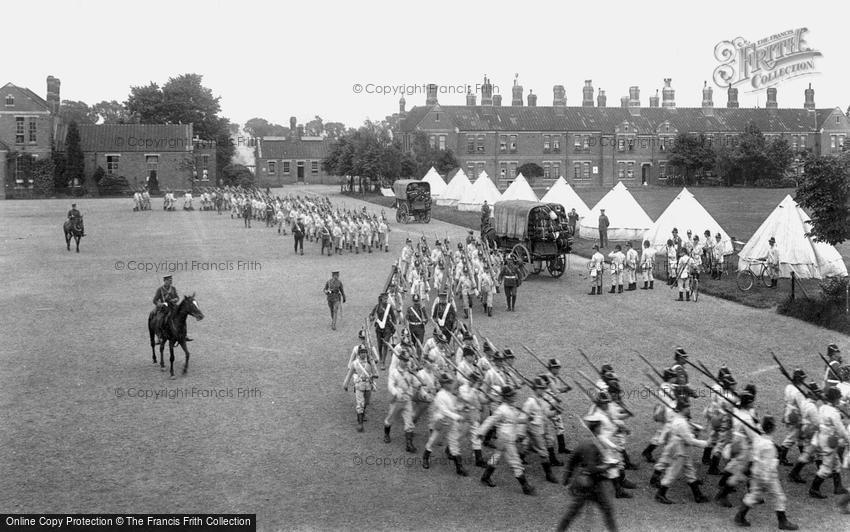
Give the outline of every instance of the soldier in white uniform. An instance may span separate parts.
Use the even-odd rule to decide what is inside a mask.
[[[841,392],[835,387],[825,390],[825,404],[819,408],[819,424],[816,443],[821,457],[821,463],[809,491],[809,496],[815,498],[822,499],[827,497],[820,493],[820,487],[827,478],[832,477],[834,485],[834,494],[839,495],[847,494],[847,490],[843,487],[841,479],[841,459],[837,449],[842,446],[846,446],[850,438],[842,421],[841,414],[836,407],[841,399]]]
[[[462,406],[455,395],[456,381],[447,374],[440,374],[439,381],[441,388],[436,394],[433,401],[434,405],[432,418],[430,424],[431,432],[426,444],[422,464],[424,469],[429,469],[433,446],[438,442],[443,435],[447,435],[448,440],[447,455],[455,464],[457,474],[461,476],[468,476],[467,472],[463,466],[460,448],[460,441],[463,419],[460,411]]]
[[[496,292],[496,286],[488,265],[484,263],[479,277],[479,287],[483,305],[488,317],[492,317],[493,305],[493,299]]]
[[[612,252],[608,256],[610,263],[611,288],[609,293],[623,293],[623,284],[625,261],[625,256],[622,252],[622,248],[618,243]]]
[[[388,414],[384,421],[384,442],[391,443],[390,432],[393,421],[400,416],[403,420],[407,452],[415,453],[416,449],[413,444],[414,430],[412,400],[415,389],[414,383],[415,378],[408,368],[409,357],[405,351],[400,351],[398,355],[397,365],[391,369],[388,380],[388,390],[390,394],[390,406]]]
[[[638,262],[639,258],[638,253],[633,247],[632,242],[630,241],[626,242],[627,250],[625,256],[625,267],[627,278],[629,291],[633,291],[637,289],[637,278],[636,274],[638,266]]]
[[[548,418],[550,414],[551,406],[543,396],[549,385],[540,377],[534,379],[532,386],[533,395],[528,397],[523,405],[522,410],[528,418],[527,432],[530,443],[530,449],[537,453],[541,459],[541,465],[544,471],[546,480],[552,483],[558,483],[552,473],[552,464],[550,459],[554,457],[554,439],[551,432],[548,428]]]
[[[686,300],[690,302],[690,291],[689,278],[692,262],[690,254],[684,249],[679,256],[676,268],[676,278],[679,294],[678,301],[683,301],[683,294],[686,295]]]
[[[562,381],[559,377],[561,366],[560,362],[555,358],[550,358],[547,362],[546,366],[548,370],[546,374],[549,386],[549,392],[553,398],[557,401],[561,400],[563,395],[568,392],[571,388]],[[565,439],[565,429],[562,414],[558,412],[552,419],[558,447],[557,454],[568,454],[570,451],[566,448]],[[558,460],[554,460],[552,465],[556,465]]]
[[[688,402],[680,401],[677,405],[670,427],[669,444],[672,448],[671,453],[673,458],[662,479],[654,500],[664,504],[672,504],[672,502],[666,495],[669,488],[678,477],[683,474],[692,492],[695,502],[700,503],[709,501],[701,492],[699,481],[696,476],[696,471],[693,464],[692,451],[693,447],[704,448],[708,445],[707,441],[698,439],[694,436],[689,419],[690,415],[690,406]]]
[[[527,495],[533,495],[537,492],[528,482],[525,476],[523,466],[516,447],[517,439],[525,433],[526,417],[516,406],[516,392],[511,386],[504,386],[501,390],[502,404],[480,426],[478,432],[479,436],[485,435],[494,426],[498,432],[497,449],[490,458],[486,469],[481,479],[482,483],[490,487],[494,487],[495,483],[491,478],[496,466],[504,455],[515,476],[522,487],[523,493]]]
[[[625,491],[620,481],[621,477],[621,466],[623,447],[618,444],[615,436],[620,429],[610,415],[608,406],[611,402],[610,395],[605,391],[599,391],[594,401],[594,405],[589,412],[583,419],[588,423],[596,422],[600,424],[597,440],[599,443],[607,478],[611,480],[614,485],[616,498],[632,498],[631,494]]]
[[[376,389],[373,379],[377,379],[377,374],[374,370],[368,359],[368,349],[364,346],[360,346],[357,350],[357,357],[349,363],[348,372],[344,380],[343,385],[344,390],[348,392],[348,385],[353,379],[355,394],[355,406],[358,426],[356,431],[363,432],[363,423],[365,419],[365,409],[368,404],[372,391]]]
[[[754,506],[764,502],[765,493],[774,497],[774,506],[780,530],[797,530],[798,526],[788,521],[785,514],[786,506],[786,498],[778,477],[778,464],[776,447],[770,436],[775,428],[775,422],[772,416],[765,416],[761,422],[763,434],[756,435],[753,442],[751,472],[749,488],[734,519],[735,525],[747,527],[751,525],[746,519],[746,514]]]
[[[799,437],[802,444],[799,448],[800,454],[788,478],[791,482],[802,484],[808,483],[800,475],[802,468],[814,458],[817,459],[817,449],[815,445],[815,438],[820,422],[819,412],[821,404],[820,386],[813,382],[808,382],[806,386],[806,393],[804,398],[800,403],[801,426],[799,432]]]
[[[801,414],[805,397],[798,387],[802,387],[807,377],[806,372],[797,367],[791,375],[791,381],[786,386],[784,392],[785,407],[783,417],[783,422],[787,428],[787,432],[786,436],[778,450],[778,456],[779,464],[786,466],[793,465],[787,458],[787,454],[794,445],[799,445],[801,453],[803,445],[800,436],[800,430],[802,427],[802,416]]]
[[[665,368],[662,374],[662,382],[655,394],[662,402],[656,405],[653,412],[653,419],[657,424],[657,428],[647,447],[643,450],[642,455],[645,460],[650,463],[657,463],[652,454],[655,449],[666,445],[670,426],[677,403],[674,382],[677,378],[676,373],[669,368]],[[650,483],[655,488],[660,481],[667,464],[662,462],[654,471]]]
[[[416,390],[413,397],[413,409],[414,413],[413,420],[414,426],[423,415],[427,415],[429,410],[432,406],[435,396],[439,389],[438,378],[433,364],[425,361],[420,369],[415,373],[416,377],[414,384]]]
[[[484,405],[488,403],[487,395],[481,388],[483,384],[479,371],[474,371],[471,373],[466,373],[466,377],[459,388],[458,395],[462,405],[462,413],[464,417],[464,424],[463,431],[469,433],[471,447],[473,451],[476,467],[486,467],[487,464],[482,455],[482,438],[478,432],[481,416],[481,411]]]
[[[734,492],[737,485],[746,479],[746,472],[751,459],[752,443],[757,434],[751,427],[757,427],[754,406],[755,394],[750,391],[752,385],[748,385],[738,396],[740,400],[732,422],[731,440],[724,449],[723,453],[729,460],[718,483],[720,490],[715,497],[716,502],[721,506],[732,507],[728,499],[728,495]],[[745,425],[741,420],[747,422],[750,426]]]
[[[640,267],[642,274],[643,285],[642,289],[654,289],[654,274],[653,274],[655,255],[654,251],[650,247],[650,242],[646,239],[643,243],[643,249],[640,260]]]
[[[770,246],[766,256],[761,259],[766,261],[768,270],[771,278],[771,288],[775,288],[777,286],[780,269],[780,264],[779,251],[775,244],[776,242],[773,236],[768,241]]]
[[[604,257],[599,250],[599,245],[595,244],[593,245],[594,252],[588,264],[588,268],[591,281],[591,291],[590,295],[602,295],[602,279],[604,264]]]

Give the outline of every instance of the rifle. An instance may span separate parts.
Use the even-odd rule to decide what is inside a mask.
[[[649,360],[645,358],[642,354],[633,349],[632,349],[652,370],[659,378],[663,380],[663,374],[656,369]]]
[[[764,434],[762,430],[754,426],[740,417],[735,412],[731,410],[727,412],[733,417],[739,421],[748,428],[754,432],[761,435]],[[736,408],[739,406],[733,401],[722,394],[718,394],[731,404]],[[701,383],[707,388],[714,391],[711,387],[704,382]]]
[[[655,391],[644,385],[644,389],[652,396],[658,400],[663,406],[669,408],[669,405],[665,403],[663,399],[661,399]],[[697,432],[700,432],[704,430],[704,427],[694,422],[689,419],[687,419],[690,427]],[[670,397],[669,392],[668,394],[664,388],[658,388],[665,392],[666,397]]]
[[[497,276],[493,266],[491,256],[491,252],[488,241],[482,233],[482,240],[484,244],[485,250],[485,256],[487,263],[489,269],[493,278],[493,282],[496,289],[497,293],[501,293],[499,289],[501,284],[498,280],[498,274]]]
[[[604,391],[593,381],[582,372],[579,370],[576,372],[583,378],[600,391]],[[620,401],[615,401],[629,417],[634,417],[634,415],[623,403],[621,397]]]
[[[377,353],[373,345],[372,345],[370,336],[368,318],[364,318],[364,330],[367,347],[371,356],[373,360],[373,363],[377,363],[379,359],[378,358]]]
[[[594,370],[599,376],[601,378],[603,378],[603,375],[599,369],[595,367],[595,366],[584,352],[582,349],[578,349],[579,353]]]
[[[794,382],[791,376],[773,351],[774,350],[768,350],[774,361],[778,364],[780,372],[790,381],[801,394],[805,397],[806,393]],[[810,389],[808,385],[804,380],[803,385],[812,393],[811,387]]]
[[[417,373],[413,372],[409,366],[405,369],[418,380],[423,387],[428,387],[428,384],[423,381],[418,375]],[[398,355],[398,352],[395,347],[385,340],[384,342],[394,354]]]
[[[826,365],[829,372],[834,376],[837,381],[841,382],[841,379],[835,370],[830,364],[828,360],[819,352],[818,351],[818,355]]]
[[[383,288],[382,292],[387,292],[394,276],[398,270],[398,268],[397,264],[392,264],[390,273],[385,282],[383,286]]]
[[[520,345],[534,358],[542,365],[546,368],[548,372],[549,368],[530,348],[529,349],[526,345],[522,344]],[[567,384],[560,376],[561,375],[557,375],[551,374],[556,378],[566,387],[565,393],[570,391],[573,388]]]

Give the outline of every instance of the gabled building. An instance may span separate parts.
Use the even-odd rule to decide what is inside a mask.
[[[501,190],[505,190],[517,175],[517,169],[528,162],[542,166],[544,177],[532,184],[540,188],[551,185],[561,175],[573,186],[612,186],[620,181],[629,184],[662,184],[671,174],[667,159],[670,148],[679,133],[705,134],[709,143],[733,145],[750,122],[758,126],[768,139],[784,137],[797,152],[807,149],[817,154],[837,153],[850,133],[850,119],[838,108],[815,108],[813,88],[806,89],[802,108],[778,108],[776,88],[768,88],[766,108],[739,108],[737,89],[729,88],[726,108],[714,108],[712,88],[704,84],[702,105],[698,108],[678,108],[675,103],[675,92],[666,78],[661,100],[657,93],[649,99],[649,107],[641,106],[639,87],[630,87],[629,96],[621,98],[620,107],[609,107],[603,89],[595,96],[591,80],[584,81],[582,106],[568,106],[563,85],[553,87],[553,106],[537,106],[537,95],[530,93],[525,106],[522,85],[513,84],[511,106],[501,106],[501,95],[493,95],[490,81],[484,78],[481,105],[476,105],[475,95],[468,94],[466,105],[439,105],[435,84],[429,86],[425,104],[406,111],[402,100],[399,111],[403,146],[409,150],[416,132],[426,133],[433,148],[451,149],[471,180],[485,170]]]
[[[277,187],[287,184],[299,183],[320,184],[338,184],[339,177],[326,173],[322,168],[322,162],[330,153],[333,142],[325,137],[303,136],[303,126],[296,124],[296,117],[291,117],[290,122],[290,137],[262,137],[256,140],[255,151],[256,169],[255,173],[258,187]]]
[[[47,98],[45,99],[29,89],[8,83],[0,88],[0,180],[4,193],[0,194],[0,198],[26,196],[31,193],[33,185],[29,170],[32,161],[51,157],[55,130],[57,125],[60,99],[60,80],[50,75],[47,79]]]

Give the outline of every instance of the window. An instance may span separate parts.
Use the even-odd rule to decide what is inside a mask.
[[[120,155],[106,155],[106,171],[107,175],[112,175],[117,173],[119,163]]]
[[[477,162],[476,165],[475,176],[477,177],[481,175],[484,171],[484,162]]]
[[[471,154],[475,152],[475,139],[473,135],[467,134],[467,153]]]
[[[580,179],[581,177],[581,163],[576,162],[575,164],[574,162],[574,179]]]
[[[159,155],[146,155],[145,158],[148,171],[157,171],[158,167]]]
[[[444,151],[446,150],[446,136],[444,135],[440,135],[439,138],[439,150]]]
[[[555,179],[561,176],[560,166],[560,162],[556,162],[552,164],[552,175],[553,179]]]
[[[830,140],[831,138],[831,148],[834,149],[837,147],[837,136],[835,135],[831,135]]]
[[[542,166],[543,166],[543,178],[546,179],[551,179],[551,164],[547,162],[544,162]]]
[[[552,136],[552,151],[555,153],[559,153],[561,148],[560,147],[560,135],[556,135]]]
[[[835,124],[840,124],[840,116],[836,116],[835,119]]]
[[[468,163],[467,164],[467,170],[466,168],[467,177],[473,180],[474,180],[475,176],[475,163],[470,162]]]
[[[670,128],[669,124],[665,124],[665,132],[669,133],[670,129]]]
[[[429,146],[432,150],[436,148],[436,136],[432,135],[430,136],[429,137]]]
[[[15,144],[24,144],[25,135],[24,137],[25,130],[25,121],[24,117],[16,117],[16,123]]]
[[[476,149],[478,153],[484,153],[485,151],[485,142],[486,138],[485,135],[478,135],[477,140],[477,144]]]
[[[37,119],[34,117],[30,117],[28,123],[28,139],[29,143],[37,143]]]
[[[628,162],[627,165],[627,169],[626,176],[628,179],[632,179],[635,177],[634,172],[635,163],[633,162]]]
[[[584,162],[583,165],[583,178],[585,179],[589,179],[590,177],[590,163],[588,162]]]
[[[291,162],[287,160],[282,162],[282,173],[285,174],[289,174],[290,172],[290,166]]]
[[[5,106],[8,107],[14,107],[15,100],[13,95],[7,95],[5,99]]]
[[[440,121],[440,117],[439,113],[435,113],[435,122],[439,122]]]
[[[579,135],[574,135],[574,148],[579,150],[582,146],[582,137]]]
[[[551,136],[549,135],[544,135],[543,138],[543,153],[550,153],[551,147]]]
[[[201,158],[201,164],[202,170],[208,170],[209,166],[209,160],[210,156],[208,155],[202,155]]]
[[[510,152],[512,153],[516,153],[517,149],[517,135],[510,135]]]
[[[517,174],[517,166],[518,166],[516,162],[512,162],[509,164],[510,172],[508,178],[512,180],[512,179],[516,178]]]
[[[319,162],[314,160],[315,161],[311,161],[311,174],[318,174],[319,172]]]
[[[500,135],[500,153],[506,153],[507,151],[507,135]]]
[[[712,147],[713,143],[713,135],[711,134],[709,134],[705,136],[705,137],[708,147]]]
[[[507,175],[507,163],[501,161],[500,165],[499,176],[501,180],[502,180],[506,179]]]
[[[623,138],[619,138],[618,141],[618,151],[625,151],[625,139]]]
[[[625,163],[623,162],[619,162],[618,165],[618,178],[621,179],[625,178]]]
[[[800,138],[796,135],[793,135],[792,138],[792,147],[793,149],[797,149],[798,147],[798,138]]]
[[[845,135],[839,135],[838,140],[838,148],[842,149],[844,148],[845,140]]]
[[[629,139],[627,140],[628,150],[631,151],[634,149],[635,143],[635,139],[633,138]]]
[[[661,179],[667,179],[667,161],[659,161],[659,174],[658,178]]]
[[[268,174],[273,175],[276,173],[276,162],[274,161],[268,161]]]

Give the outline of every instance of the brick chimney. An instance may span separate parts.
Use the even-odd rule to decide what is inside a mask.
[[[662,107],[669,108],[675,108],[675,90],[671,86],[672,78],[665,78],[664,81],[665,84],[662,90]]]
[[[659,106],[660,99],[658,94],[658,90],[656,90],[656,92],[654,96],[650,96],[649,101],[649,106],[652,108],[658,108]]]
[[[592,85],[592,80],[585,80],[585,84],[582,90],[583,94],[582,107],[593,107],[593,101],[594,89]]]
[[[530,90],[528,95],[527,98],[527,105],[530,107],[536,107],[537,101],[537,95],[534,95],[532,90]]]
[[[607,98],[604,90],[600,89],[598,93],[597,100],[597,107],[604,108],[606,107],[607,103]]]
[[[774,109],[778,108],[777,97],[777,89],[774,87],[768,87],[767,90],[767,101],[765,107],[769,109]]]
[[[629,98],[628,96],[625,96],[621,97],[621,108],[626,109],[628,109],[629,105]]]
[[[816,108],[814,98],[814,91],[811,86],[810,82],[808,88],[804,91],[805,97],[804,109],[810,110],[814,110]]]
[[[704,86],[702,92],[702,108],[704,115],[709,116],[713,116],[714,112],[713,95],[713,89],[707,85],[707,81],[704,81]]]
[[[738,95],[738,89],[730,86],[727,90],[727,108],[739,108]]]
[[[402,96],[399,101],[399,114],[401,115],[405,115],[406,113],[406,101],[404,97]]]
[[[290,140],[293,140],[297,138],[297,121],[296,117],[292,116],[291,118],[290,116]]]
[[[553,107],[565,107],[567,101],[565,93],[565,89],[563,85],[555,85],[553,88]]]
[[[469,89],[466,95],[466,105],[474,107],[476,104],[476,95],[470,90]]]
[[[298,125],[297,128],[297,139],[300,140],[304,135],[304,125]]]
[[[512,99],[511,106],[523,106],[523,86],[518,84],[518,73],[514,79],[514,83],[512,89]]]
[[[47,87],[46,100],[48,103],[51,115],[58,115],[61,101],[60,98],[60,87],[61,83],[59,79],[51,75],[46,79]]]
[[[493,102],[492,102],[494,107],[501,107],[502,105],[502,95],[500,94],[495,94],[497,95],[493,95]]]
[[[433,106],[438,104],[437,93],[438,88],[436,84],[430,83],[427,85],[426,102],[425,106]]]
[[[482,96],[481,105],[484,106],[493,106],[493,87],[492,85],[485,75],[484,80],[481,86],[481,92]]]

